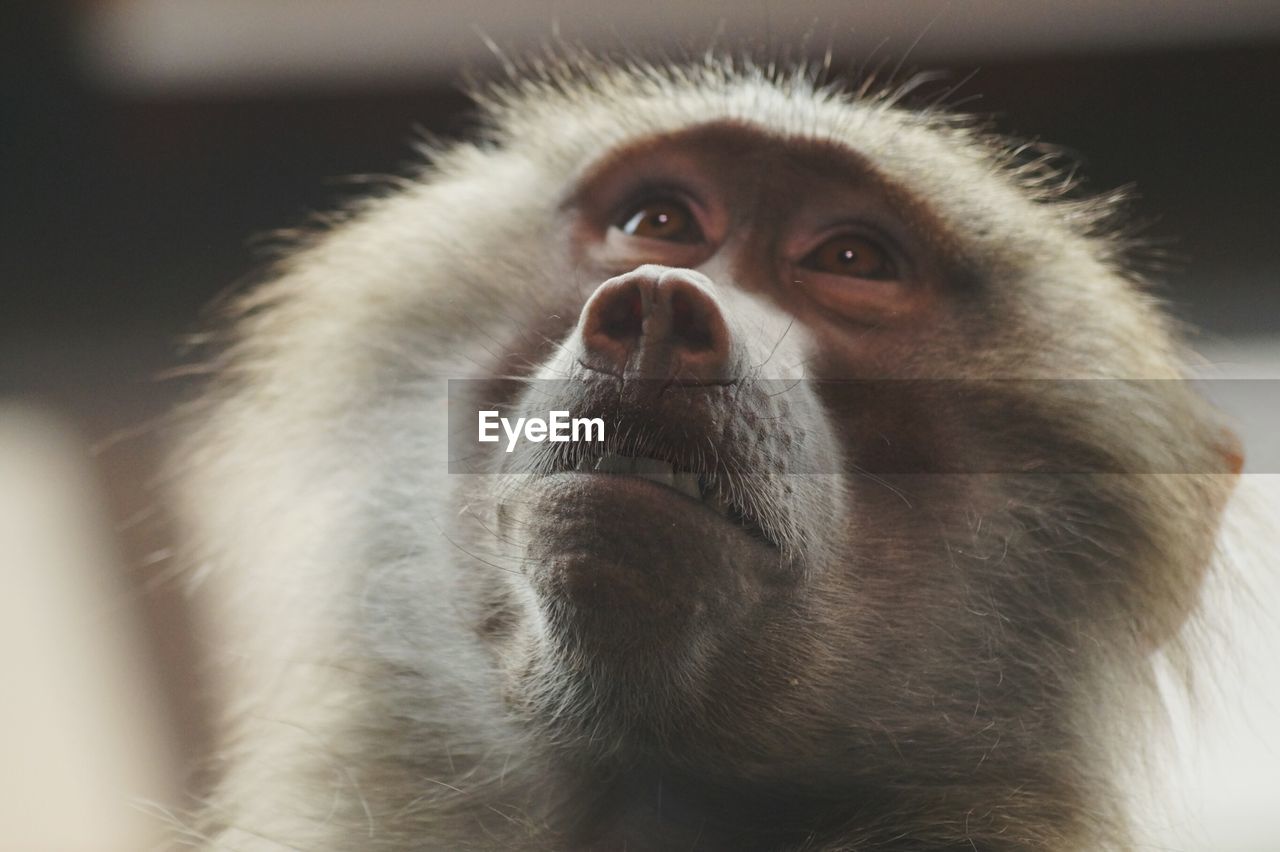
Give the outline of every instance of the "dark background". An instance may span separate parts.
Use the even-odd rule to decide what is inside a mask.
[[[72,5],[53,2],[22,8],[7,29],[13,43],[3,53],[3,100],[0,111],[0,393],[49,393],[80,408],[84,399],[58,395],[60,384],[145,381],[147,369],[173,363],[179,336],[200,326],[202,305],[263,265],[269,235],[360,193],[355,176],[403,172],[414,157],[410,144],[417,129],[453,136],[467,129],[469,104],[454,78],[401,79],[376,85],[301,87],[265,92],[119,92],[92,80],[74,54]],[[1161,291],[1178,314],[1215,336],[1280,333],[1280,259],[1276,232],[1280,217],[1280,83],[1280,42],[1245,43],[1206,47],[1087,50],[1022,58],[985,57],[905,65],[900,77],[917,68],[945,70],[960,87],[949,99],[962,109],[992,115],[1002,130],[1062,145],[1080,157],[1089,190],[1135,187],[1134,213],[1162,257]],[[860,68],[856,57],[836,57],[836,68]],[[144,370],[120,372],[124,359]]]

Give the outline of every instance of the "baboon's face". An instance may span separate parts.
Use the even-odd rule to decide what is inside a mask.
[[[622,70],[592,63],[562,67],[489,96],[484,140],[439,149],[424,174],[369,202],[287,259],[277,279],[252,294],[190,449],[193,551],[231,582],[232,648],[252,686],[231,789],[249,847],[265,837],[309,848],[422,847],[521,846],[546,824],[540,848],[749,848],[815,848],[1087,848],[1118,810],[1109,751],[1132,689],[1152,683],[1151,650],[1177,633],[1196,601],[1230,479],[1237,455],[1206,405],[1185,386],[1180,353],[1159,312],[1120,270],[1114,241],[1095,230],[1107,205],[1057,197],[1062,176],[1041,161],[958,120],[897,108],[894,93],[840,93],[805,78],[712,61],[703,66]],[[604,442],[479,442],[477,412],[496,409],[510,422],[555,411],[605,422]]]
[[[645,138],[603,153],[569,181],[551,215],[549,267],[573,282],[543,314],[563,317],[562,327],[542,325],[549,345],[528,357],[532,381],[511,396],[511,416],[562,410],[607,423],[604,444],[524,444],[493,457],[506,479],[483,479],[490,493],[468,493],[464,503],[497,502],[491,535],[521,566],[516,599],[534,602],[522,617],[530,649],[520,663],[531,683],[576,685],[626,716],[685,717],[710,700],[740,702],[733,714],[770,716],[780,708],[779,689],[805,701],[828,703],[885,667],[934,657],[940,636],[930,608],[952,606],[970,582],[946,562],[945,534],[961,536],[968,554],[980,550],[954,525],[982,514],[1001,498],[967,479],[918,476],[976,452],[943,387],[879,381],[952,375],[947,352],[964,353],[987,328],[964,266],[943,227],[849,147],[780,138],[747,126],[717,124]],[[894,624],[913,624],[890,645],[877,644],[873,634]]]
[[[500,404],[511,418],[561,410],[606,421],[605,443],[524,444],[479,463],[490,475],[459,488],[458,513],[480,519],[470,534],[512,571],[494,571],[482,633],[511,673],[513,700],[603,742],[601,729],[662,743],[687,755],[707,747],[745,762],[813,767],[814,749],[904,747],[877,732],[901,722],[914,748],[990,747],[988,706],[1025,707],[1028,732],[1060,712],[1049,708],[1093,663],[1060,651],[1086,642],[1085,620],[1127,638],[1174,625],[1187,604],[1152,597],[1191,590],[1210,543],[1198,534],[1184,565],[1153,581],[1141,571],[1162,544],[1142,501],[1201,505],[1211,530],[1216,508],[1204,495],[1169,496],[1183,486],[1102,480],[1091,474],[1138,464],[1171,441],[1180,465],[1215,457],[1199,405],[1173,381],[1160,397],[1116,398],[1124,389],[1055,382],[1080,376],[1177,376],[1176,361],[1137,342],[1143,334],[1164,341],[1155,320],[1085,240],[1010,184],[991,181],[980,158],[962,148],[948,167],[932,130],[901,124],[877,130],[871,113],[864,136],[778,131],[761,122],[713,120],[629,135],[592,151],[542,158],[557,164],[512,220],[491,226],[504,275],[521,277],[519,298],[504,297],[501,281],[485,285],[511,334],[487,333],[482,350],[499,360],[469,410]],[[1116,427],[1120,423],[1176,423],[1194,423],[1186,436]]]

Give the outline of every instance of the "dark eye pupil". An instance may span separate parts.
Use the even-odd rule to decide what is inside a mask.
[[[801,266],[817,271],[857,278],[872,279],[888,279],[893,277],[894,271],[890,262],[881,248],[872,242],[852,235],[830,239],[801,261]]]
[[[679,230],[679,221],[677,215],[668,209],[648,210],[640,225],[642,229],[646,228],[655,235],[660,235],[670,230]]]
[[[696,243],[702,239],[702,235],[692,214],[677,202],[656,201],[646,203],[636,208],[618,225],[622,232],[632,236],[684,243]]]

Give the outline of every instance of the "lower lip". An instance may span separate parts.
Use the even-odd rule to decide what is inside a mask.
[[[548,475],[548,479],[559,479],[570,476],[575,484],[587,489],[623,494],[634,494],[646,499],[676,500],[688,504],[695,504],[713,514],[717,514],[700,499],[695,499],[684,493],[666,485],[641,476],[630,474],[597,473],[574,471]]]
[[[665,514],[672,515],[672,523],[687,523],[694,519],[689,516],[690,506],[695,506],[709,517],[753,540],[760,540],[763,545],[775,546],[762,540],[760,535],[724,515],[701,499],[695,499],[670,487],[639,476],[628,474],[607,474],[572,471],[546,475],[545,481],[554,488],[571,487],[600,500],[617,500],[624,504],[630,501],[640,501],[647,507],[643,510],[652,513],[656,519]]]

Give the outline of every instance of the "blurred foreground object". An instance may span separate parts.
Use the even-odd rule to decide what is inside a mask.
[[[157,843],[155,809],[172,800],[175,784],[167,721],[162,715],[149,661],[138,636],[134,599],[128,596],[85,446],[56,419],[30,409],[0,404],[0,667],[6,681],[0,706],[0,850],[11,852],[138,852]]]
[[[1189,702],[1172,677],[1162,683],[1171,725],[1169,759],[1152,768],[1148,782],[1157,800],[1149,815],[1148,848],[1186,852],[1263,852],[1277,848],[1276,808],[1280,801],[1280,670],[1275,661],[1280,642],[1280,581],[1274,552],[1260,552],[1258,544],[1276,550],[1280,500],[1280,474],[1244,475],[1228,513],[1222,541],[1231,569],[1215,576],[1206,594],[1209,620],[1204,638],[1210,649],[1203,672],[1196,680],[1196,700]]]
[[[1275,661],[1280,644],[1280,473],[1280,445],[1274,425],[1280,421],[1279,397],[1264,386],[1280,382],[1280,340],[1263,338],[1219,342],[1201,347],[1206,362],[1195,371],[1243,440],[1248,471],[1242,478],[1226,515],[1221,541],[1228,569],[1215,575],[1206,591],[1207,622],[1201,638],[1208,648],[1204,670],[1196,679],[1196,700],[1190,703],[1170,679],[1162,685],[1168,706],[1173,747],[1167,764],[1153,767],[1151,782],[1159,803],[1151,815],[1151,848],[1190,852],[1260,852],[1277,848],[1276,812],[1280,804],[1280,668]]]

